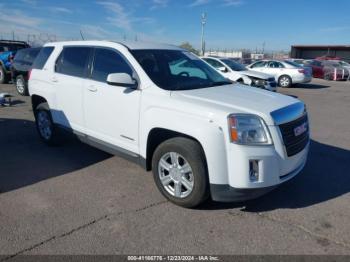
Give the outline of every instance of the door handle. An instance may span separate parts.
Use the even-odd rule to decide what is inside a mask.
[[[54,77],[50,80],[53,82],[58,82],[58,79],[55,77]]]
[[[89,87],[88,85],[88,90],[92,92],[96,92],[97,90],[96,86],[92,85],[90,85]]]

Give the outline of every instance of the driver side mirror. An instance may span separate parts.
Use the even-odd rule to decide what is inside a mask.
[[[228,72],[227,68],[223,66],[224,67],[218,67],[217,70],[224,73]]]
[[[120,86],[128,88],[136,89],[138,84],[136,79],[135,79],[130,75],[126,73],[112,73],[107,76],[107,82],[109,85]]]

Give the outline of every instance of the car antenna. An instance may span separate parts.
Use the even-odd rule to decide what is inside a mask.
[[[81,29],[80,32],[80,33],[82,40],[85,40]]]

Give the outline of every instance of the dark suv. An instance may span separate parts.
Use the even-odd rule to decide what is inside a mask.
[[[5,83],[9,80],[10,74],[10,69],[12,61],[13,58],[18,50],[30,47],[26,42],[18,41],[4,40],[0,40],[0,84]]]
[[[15,56],[12,64],[11,71],[13,83],[15,84],[17,92],[21,95],[26,96],[24,95],[28,95],[28,84],[29,72],[31,68],[34,61],[41,49],[42,48],[27,48],[18,51]]]

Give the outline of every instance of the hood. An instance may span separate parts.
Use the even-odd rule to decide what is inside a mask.
[[[244,75],[253,77],[266,80],[270,78],[274,78],[274,76],[264,73],[256,71],[251,70],[247,70],[245,71],[241,71],[240,73],[244,74]]]
[[[192,107],[195,106],[200,107],[198,110],[204,111],[209,114],[212,115],[219,112],[223,113],[225,117],[232,113],[248,113],[257,115],[263,118],[268,125],[274,125],[274,120],[272,119],[271,112],[275,111],[296,103],[300,103],[300,100],[296,99],[293,97],[272,92],[263,90],[256,88],[238,84],[222,86],[182,91],[173,91],[171,95],[173,98],[190,103]]]

